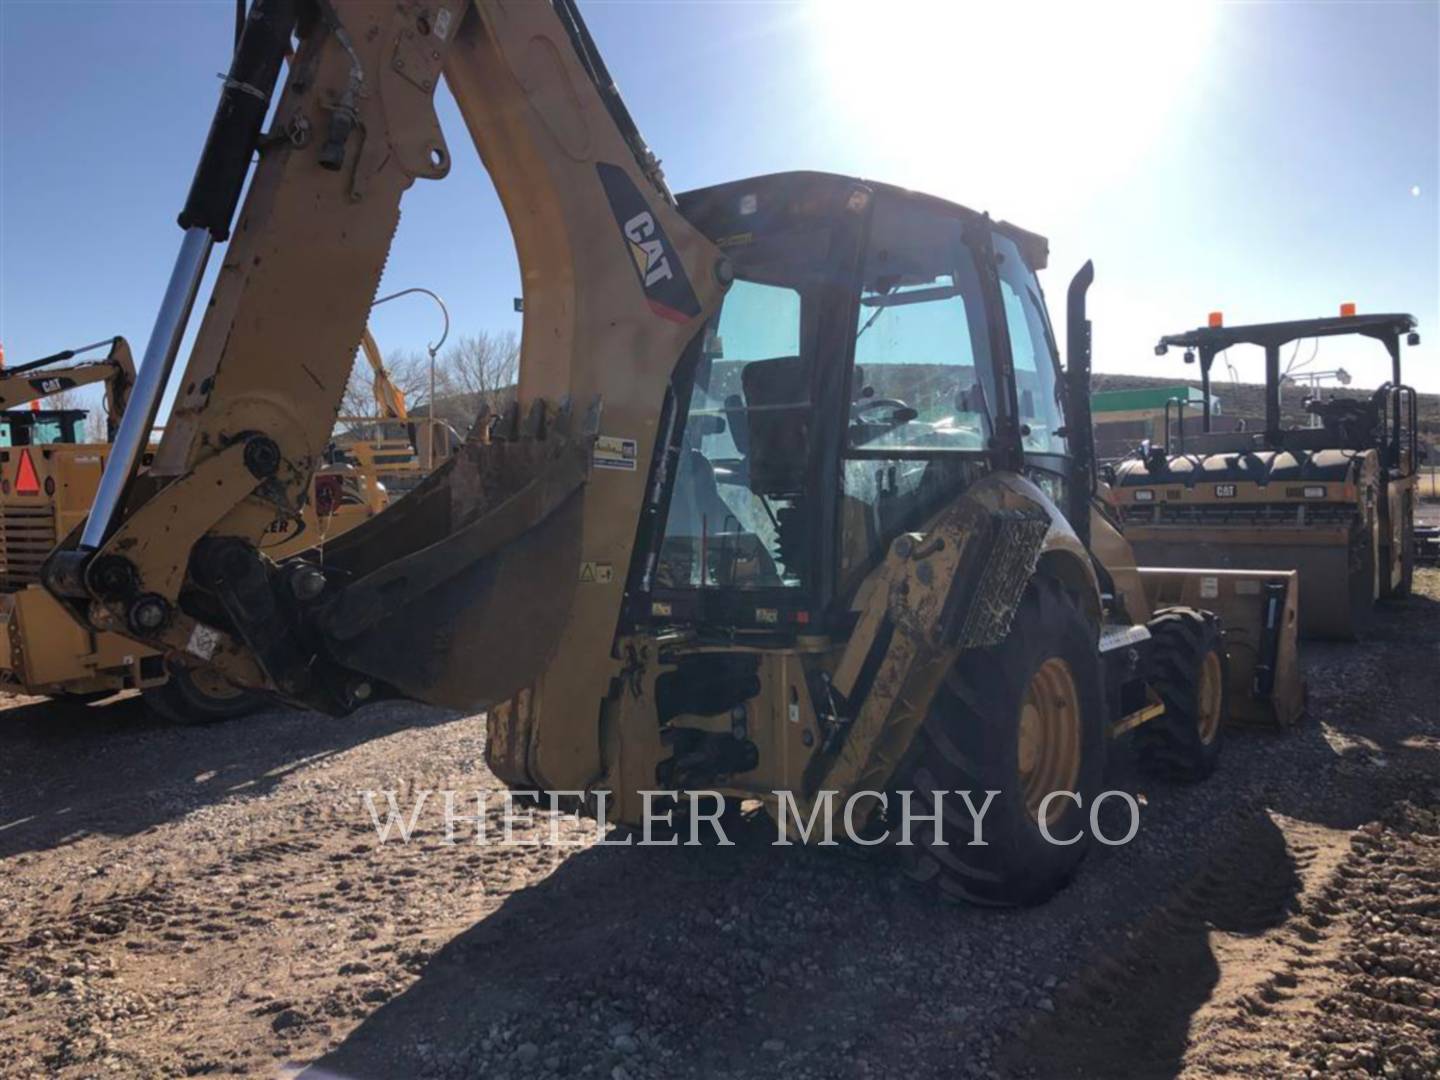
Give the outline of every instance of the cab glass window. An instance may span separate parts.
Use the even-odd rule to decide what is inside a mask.
[[[988,362],[989,348],[982,294],[974,258],[962,239],[962,222],[940,215],[925,205],[882,197],[874,210],[861,281],[852,378],[848,446],[853,450],[916,451],[983,450],[993,430],[995,395]]]
[[[46,445],[74,444],[83,440],[84,412],[77,414],[36,412],[27,410],[0,420],[0,446]]]
[[[709,333],[693,385],[655,583],[661,587],[794,587],[802,583],[785,525],[797,517],[808,463],[808,432],[811,410],[808,369],[802,357],[802,298],[798,288],[757,279],[763,270],[738,261],[738,269],[758,273],[755,279],[736,278]]]
[[[996,232],[993,237],[1002,302],[1011,344],[1020,422],[1022,426],[1024,451],[1039,454],[1066,454],[1066,440],[1060,433],[1064,425],[1062,389],[1056,352],[1036,276],[1026,264],[1014,240]]]
[[[984,467],[979,455],[993,435],[996,409],[1002,407],[996,392],[985,302],[974,254],[963,238],[964,223],[926,204],[880,196],[874,208],[860,286],[845,455],[841,478],[838,584],[842,593],[855,585],[901,531],[917,527],[950,497],[973,481]]]

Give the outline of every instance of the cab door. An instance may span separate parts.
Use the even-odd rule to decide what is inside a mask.
[[[985,471],[1007,408],[991,353],[994,342],[984,272],[983,219],[956,207],[883,189],[877,193],[861,263],[853,319],[840,469],[838,595],[843,598],[880,559],[895,535],[915,527]]]
[[[1064,387],[1056,344],[1037,274],[1027,262],[1019,244],[1001,229],[994,229],[991,238],[998,293],[1015,385],[1016,414],[1026,473],[1060,506],[1068,506],[1064,491],[1069,474],[1069,448],[1065,432]]]

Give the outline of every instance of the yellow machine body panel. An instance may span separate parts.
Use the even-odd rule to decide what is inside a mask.
[[[58,444],[13,446],[0,449],[0,589],[13,590],[39,581],[40,566],[56,544],[87,516],[102,471],[105,445]]]
[[[0,625],[3,629],[4,648],[0,652],[0,685],[14,693],[43,695],[103,693],[148,686],[165,681],[157,652],[120,634],[93,630],[79,623],[64,606],[37,584],[12,592],[0,593]]]

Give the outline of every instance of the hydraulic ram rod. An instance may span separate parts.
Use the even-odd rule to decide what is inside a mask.
[[[112,445],[90,515],[86,521],[79,546],[82,552],[99,550],[114,527],[154,423],[214,242],[227,240],[231,223],[296,21],[294,0],[255,0],[250,6],[199,163],[178,223],[186,231],[137,375],[136,385]]]
[[[123,415],[104,468],[97,494],[78,546],[85,550],[97,550],[105,541],[144,448],[175,359],[214,242],[204,228],[187,229],[138,372],[135,391]]]

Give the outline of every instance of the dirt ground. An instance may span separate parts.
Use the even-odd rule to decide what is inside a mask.
[[[1147,781],[1120,761],[1113,784],[1143,797],[1142,828],[1132,844],[1096,850],[1071,886],[1044,907],[1011,913],[939,905],[882,865],[832,850],[772,847],[770,825],[744,824],[733,847],[597,847],[592,826],[559,826],[566,847],[474,845],[467,825],[447,846],[439,795],[424,804],[409,842],[380,842],[361,792],[390,789],[407,811],[422,790],[498,788],[484,767],[482,722],[416,706],[376,705],[344,720],[281,711],[209,729],[163,728],[132,699],[88,707],[10,698],[0,730],[0,1076],[45,1076],[570,1077],[1155,1077],[1440,1076],[1440,571],[1422,571],[1414,598],[1385,612],[1366,643],[1305,647],[1311,718],[1295,733],[1233,730],[1219,773],[1199,787]],[[541,822],[516,826],[516,840],[549,835]]]

